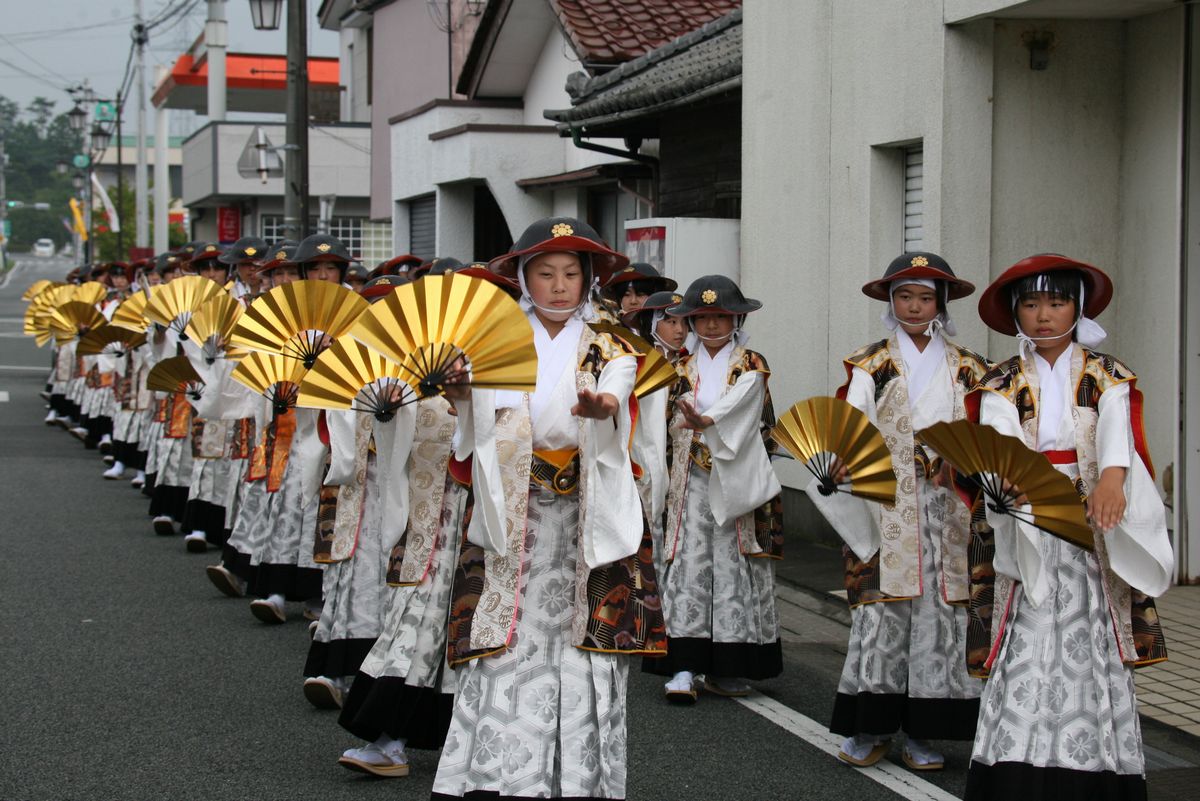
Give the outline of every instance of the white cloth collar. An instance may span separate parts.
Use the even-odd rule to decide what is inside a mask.
[[[930,383],[946,360],[944,338],[939,334],[932,335],[923,351],[919,350],[909,334],[902,328],[897,328],[895,332],[904,363],[910,409],[915,406]]]
[[[729,362],[735,343],[731,340],[717,352],[716,356],[710,355],[708,348],[701,344],[696,355],[697,363],[697,386],[695,390],[696,410],[702,414],[714,405],[723,394],[727,380]]]

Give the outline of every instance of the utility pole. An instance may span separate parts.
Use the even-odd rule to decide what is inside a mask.
[[[116,134],[117,178],[117,209],[119,215],[123,213],[121,206],[124,190],[123,167],[122,116],[122,105],[125,99],[118,90],[115,103],[116,115]],[[124,235],[125,225],[120,225],[117,232],[117,241],[116,260],[125,260]]]
[[[5,145],[4,133],[0,130],[0,268],[6,267],[8,242],[6,227],[7,213],[6,172],[7,160]]]
[[[308,97],[306,0],[287,0],[287,103],[284,216],[285,235],[298,241],[308,235],[309,209],[308,153]]]
[[[169,220],[168,209],[170,184],[169,180],[168,147],[168,110],[164,101],[163,105],[156,108],[154,183],[153,193],[154,197],[154,242],[153,247],[156,254],[168,251],[169,237]],[[160,65],[156,79],[156,85],[161,84],[169,71],[166,67]]]
[[[143,0],[135,0],[135,19],[134,32],[136,51],[136,68],[135,77],[137,89],[137,159],[135,177],[136,228],[135,243],[138,248],[145,248],[149,246],[148,203],[148,183],[146,142],[145,49],[148,38],[143,17]]]

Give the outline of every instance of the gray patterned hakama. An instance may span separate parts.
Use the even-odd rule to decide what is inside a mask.
[[[362,663],[360,671],[375,678],[392,677],[403,679],[408,686],[436,688],[441,692],[453,694],[455,672],[444,669],[451,591],[457,559],[466,489],[448,477],[443,499],[440,524],[429,570],[416,587],[398,587],[391,590],[383,629],[370,653]]]
[[[1121,662],[1096,557],[1078,547],[1047,535],[1045,563],[1049,572],[1050,592],[1038,608],[1029,604],[1020,585],[1015,591],[1010,619],[984,693],[972,760],[985,766],[1016,762],[1035,767],[1143,776],[1144,762],[1132,669]]]
[[[571,645],[580,500],[539,488],[531,490],[526,535],[527,563],[523,597],[511,646],[501,654],[475,659],[458,668],[458,695],[434,786],[435,796],[460,796],[473,791],[497,792],[502,796],[623,798],[625,793],[627,657],[582,651]]]
[[[665,566],[662,594],[669,648],[666,658],[647,660],[647,669],[668,675],[685,670],[695,673],[709,673],[714,678],[764,679],[778,675],[782,668],[775,594],[774,559],[747,557],[740,552],[735,524],[718,525],[713,518],[707,491],[710,473],[691,463],[679,543],[673,559]]]
[[[969,675],[966,663],[967,609],[949,604],[942,597],[939,565],[943,562],[940,533],[947,503],[956,503],[946,491],[936,490],[927,482],[922,482],[920,498],[923,595],[911,599],[864,604],[851,609],[852,623],[846,659],[839,682],[831,731],[846,735],[863,734],[890,735],[902,727],[917,739],[972,739],[983,682]]]

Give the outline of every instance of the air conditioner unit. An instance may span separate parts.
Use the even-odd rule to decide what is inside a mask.
[[[740,281],[740,221],[736,219],[675,217],[636,219],[625,221],[625,253],[633,262],[648,262],[678,283],[681,292],[693,281],[703,275],[722,274],[736,281]]]

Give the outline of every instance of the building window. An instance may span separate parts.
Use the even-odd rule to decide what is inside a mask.
[[[433,259],[436,254],[436,196],[431,194],[409,201],[409,252],[413,255],[425,259]]]
[[[923,212],[923,144],[918,144],[904,148],[904,183],[903,224],[904,252],[924,251]]]
[[[361,217],[342,217],[336,216],[330,219],[329,233],[342,241],[355,258],[361,258],[364,248],[366,220]],[[285,238],[284,221],[283,215],[263,214],[260,218],[261,237],[271,244]],[[309,218],[309,231],[316,231],[318,223],[317,218]]]
[[[392,226],[390,222],[376,223],[364,221],[362,225],[362,251],[359,257],[368,268],[373,268],[376,264],[388,260],[393,254],[393,239]]]

